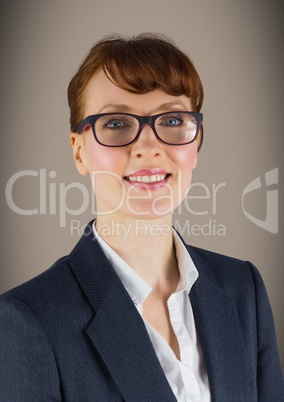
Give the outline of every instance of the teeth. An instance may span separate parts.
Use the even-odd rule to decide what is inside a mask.
[[[162,181],[166,178],[167,175],[163,175],[155,174],[157,175],[145,176],[127,176],[127,179],[131,181],[136,182],[150,183]]]

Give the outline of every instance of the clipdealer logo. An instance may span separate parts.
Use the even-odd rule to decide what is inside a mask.
[[[59,180],[53,181],[57,176],[56,171],[38,170],[23,170],[15,173],[8,180],[5,191],[6,200],[7,204],[12,211],[22,216],[43,215],[58,215],[60,228],[70,226],[71,234],[76,233],[81,234],[84,227],[78,219],[70,219],[71,216],[79,216],[88,210],[94,215],[99,215],[96,206],[95,191],[91,190],[81,183],[76,182],[70,183],[59,182]],[[145,209],[137,208],[136,201],[140,198],[132,190],[122,186],[114,205],[110,205],[108,210],[99,212],[103,215],[110,214],[118,211],[124,203],[129,211],[140,218],[152,211],[158,215],[162,215],[174,209],[174,205],[178,205],[175,211],[175,215],[181,215],[184,209],[192,216],[204,216],[209,218],[206,222],[191,224],[188,218],[182,227],[176,219],[179,230],[183,233],[198,236],[202,235],[209,236],[226,236],[226,226],[217,220],[217,203],[219,206],[219,194],[226,187],[226,183],[211,183],[209,186],[203,183],[193,183],[189,190],[182,187],[182,172],[178,170],[177,181],[177,191],[169,184],[165,193],[152,198],[151,191],[146,191],[141,197]],[[35,195],[31,205],[23,207],[19,193],[16,197],[16,189],[20,182],[28,178],[33,178],[30,184],[32,188],[31,192]],[[93,188],[96,188],[96,180],[108,177],[112,180],[117,180],[117,184],[121,183],[121,177],[112,171],[95,171],[92,176]],[[165,204],[165,209],[159,209],[159,201]],[[75,197],[78,202],[74,208],[74,202],[70,205],[69,200],[74,201]],[[111,230],[116,229],[112,225]]]
[[[89,190],[81,183],[76,182],[67,184],[61,182],[56,184],[48,179],[54,179],[58,174],[53,171],[47,172],[46,168],[38,171],[30,170],[26,170],[15,173],[7,182],[5,194],[7,203],[11,210],[20,215],[45,215],[47,214],[59,216],[60,227],[66,227],[68,216],[78,216],[90,208],[92,215],[96,213],[94,192]],[[250,182],[244,189],[241,196],[241,200],[242,210],[245,216],[253,223],[259,227],[273,234],[278,234],[278,167],[265,173],[263,178],[260,176]],[[222,188],[226,188],[226,183],[212,183],[212,188],[200,183],[193,183],[188,194],[183,201],[184,208],[192,215],[206,215],[210,217],[216,218],[217,214],[217,197],[220,204],[219,199],[217,195]],[[23,180],[29,176],[34,177],[39,197],[39,203],[32,208],[28,209],[23,209],[13,196],[13,189],[19,180]],[[202,226],[197,224],[192,225],[187,221],[188,227],[179,229],[194,235],[217,235],[222,236],[226,235],[226,230],[225,225],[221,224],[215,219],[209,219],[209,223]],[[266,214],[264,219],[261,219],[245,209],[245,200],[250,194],[259,189],[263,189],[266,202]],[[73,191],[77,192],[82,201],[79,207],[74,209],[68,206],[67,200]],[[95,179],[97,175],[107,174],[117,177],[113,172],[96,172]],[[177,214],[181,213],[181,204],[177,209]],[[80,221],[73,221],[77,226],[81,226]],[[121,201],[123,201],[125,194],[122,194]],[[264,178],[265,186],[261,183]],[[131,199],[131,193],[127,198]]]
[[[244,200],[248,194],[254,191],[262,188],[262,184],[260,176],[255,179],[248,184],[243,191],[242,196],[242,209],[246,217],[252,222],[259,227],[273,234],[278,234],[278,189],[275,189],[275,185],[278,185],[278,167],[265,173],[266,201],[266,214],[265,219],[261,219],[254,216],[246,211],[244,205]]]

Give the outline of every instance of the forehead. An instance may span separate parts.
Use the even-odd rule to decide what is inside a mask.
[[[101,70],[95,74],[89,82],[85,90],[84,117],[93,114],[116,111],[134,113],[134,114],[149,115],[173,109],[186,110],[191,111],[191,103],[190,98],[184,95],[178,96],[170,95],[161,90],[157,89],[145,94],[136,94],[120,88],[110,81],[103,71]]]

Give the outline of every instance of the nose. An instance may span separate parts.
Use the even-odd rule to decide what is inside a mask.
[[[149,159],[155,157],[160,157],[162,150],[161,143],[156,136],[153,130],[149,124],[144,124],[139,135],[138,139],[133,143],[132,148],[132,153],[135,157]]]

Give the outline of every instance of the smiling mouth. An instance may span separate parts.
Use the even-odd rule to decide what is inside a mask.
[[[154,174],[152,175],[131,176],[126,176],[125,179],[132,182],[143,183],[158,183],[163,181],[169,177],[171,175],[169,174]]]

